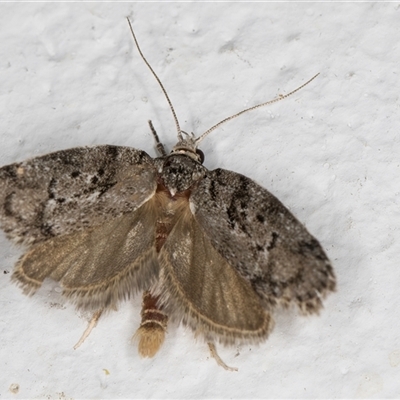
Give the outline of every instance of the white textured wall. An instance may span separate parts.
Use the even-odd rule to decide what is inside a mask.
[[[210,359],[207,347],[186,329],[171,326],[164,346],[154,360],[140,360],[129,339],[139,324],[140,298],[122,305],[118,311],[101,320],[86,342],[77,351],[71,349],[85,328],[88,317],[61,303],[56,286],[49,284],[31,299],[8,281],[19,252],[1,234],[0,317],[0,398],[170,398],[395,397],[400,395],[399,226],[400,158],[399,110],[400,10],[398,4],[234,3],[140,3],[0,4],[0,160],[3,165],[59,149],[103,143],[131,146],[155,154],[146,121],[151,117],[163,141],[171,147],[176,139],[173,122],[163,96],[135,50],[125,18],[130,15],[143,50],[165,84],[185,130],[201,133],[219,120],[249,106],[290,91],[318,72],[320,77],[292,98],[236,119],[209,136],[202,146],[208,168],[224,167],[252,177],[281,199],[321,242],[333,262],[338,280],[338,292],[328,298],[320,317],[303,318],[293,311],[276,315],[276,327],[266,344],[219,349],[226,363],[238,367],[240,372],[226,372]],[[12,383],[20,384],[19,394],[14,395],[8,390]]]

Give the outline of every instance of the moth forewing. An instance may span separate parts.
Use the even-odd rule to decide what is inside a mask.
[[[238,113],[221,121],[198,137],[182,132],[171,102],[160,80],[143,55],[130,25],[139,53],[159,83],[167,99],[176,123],[178,142],[168,156],[151,123],[149,123],[161,157],[154,159],[144,152],[131,148],[105,145],[64,150],[0,168],[0,225],[8,238],[27,247],[27,251],[16,264],[13,276],[27,294],[33,294],[47,277],[60,282],[64,296],[74,302],[76,306],[96,310],[93,318],[78,345],[86,338],[104,310],[116,309],[117,303],[143,290],[142,322],[134,337],[138,342],[139,353],[146,357],[154,356],[164,341],[169,316],[173,320],[187,324],[197,336],[205,339],[218,363],[228,369],[216,353],[214,342],[230,345],[241,343],[257,343],[266,339],[273,328],[273,314],[277,305],[295,304],[305,313],[318,312],[326,295],[335,290],[335,278],[331,264],[319,243],[276,197],[247,177],[233,172],[220,169],[209,171],[202,165],[204,158],[197,146],[208,134],[222,124],[248,111],[280,100],[298,91],[315,77],[288,94]]]
[[[218,169],[209,172],[194,189],[190,200],[193,204],[194,216],[214,247],[222,256],[242,277],[248,281],[265,307],[269,308],[279,304],[287,305],[296,304],[303,312],[318,312],[322,305],[322,299],[331,291],[335,289],[335,277],[330,262],[319,243],[276,197],[250,179],[234,172]]]
[[[100,226],[111,219],[135,210],[152,196],[155,192],[157,184],[156,179],[157,175],[153,159],[143,151],[125,147],[105,145],[101,146],[76,148],[59,151],[0,168],[0,203],[2,207],[0,215],[0,223],[8,238],[18,243],[31,244],[96,226]]]
[[[3,203],[3,211],[0,216],[0,221],[8,236],[12,238],[17,237],[18,241],[34,243],[17,264],[13,276],[23,287],[26,293],[31,293],[41,286],[44,279],[48,277],[60,282],[66,295],[78,306],[92,309],[114,307],[117,302],[148,286],[158,273],[157,255],[154,248],[155,224],[156,216],[148,199],[153,197],[156,189],[155,170],[151,159],[143,152],[121,147],[109,146],[100,146],[91,148],[79,148],[54,153],[22,163],[2,168],[0,172]],[[11,173],[22,168],[24,173]],[[25,187],[31,195],[27,199]]]

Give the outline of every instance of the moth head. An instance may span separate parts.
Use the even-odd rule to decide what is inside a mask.
[[[206,170],[196,158],[187,154],[182,149],[182,152],[173,150],[171,154],[165,158],[161,173],[161,178],[165,186],[173,197],[177,193],[183,192],[189,189],[200,179],[204,176]]]
[[[204,153],[196,147],[198,146],[197,141],[193,133],[189,134],[184,131],[181,131],[186,137],[178,136],[179,140],[177,144],[172,148],[171,154],[183,154],[191,158],[201,164],[203,164],[205,159]]]

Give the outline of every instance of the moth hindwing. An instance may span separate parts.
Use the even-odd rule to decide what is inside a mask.
[[[219,123],[199,137],[182,132],[169,98],[161,85],[173,112],[178,132],[178,142],[168,156],[152,125],[152,130],[161,156],[154,159],[143,151],[125,147],[107,145],[64,150],[0,168],[0,225],[9,239],[24,246],[26,251],[16,264],[12,277],[23,289],[26,294],[34,294],[46,278],[58,281],[63,289],[63,295],[80,308],[94,310],[96,322],[103,310],[115,309],[119,302],[143,291],[142,323],[135,336],[139,342],[139,352],[144,356],[152,357],[162,345],[169,318],[187,325],[198,335],[207,341],[216,358],[215,341],[226,345],[261,342],[267,338],[273,326],[273,313],[277,306],[295,305],[304,313],[317,313],[322,306],[322,299],[335,289],[335,278],[331,264],[319,243],[276,197],[249,178],[234,172],[220,169],[210,171],[202,165],[203,157],[197,146]],[[146,61],[134,37],[142,58]]]

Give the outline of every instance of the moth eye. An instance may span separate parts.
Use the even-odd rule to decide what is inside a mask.
[[[200,149],[196,149],[196,153],[200,158],[200,163],[203,164],[205,159],[205,155],[204,154]]]

